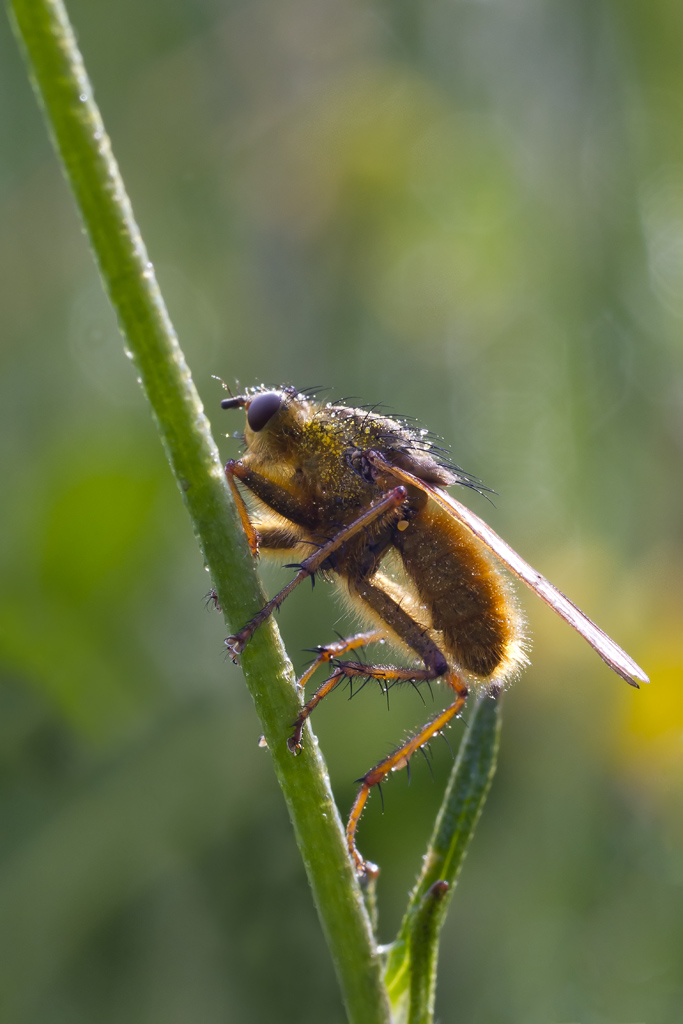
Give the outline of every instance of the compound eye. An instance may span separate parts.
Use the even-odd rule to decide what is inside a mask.
[[[247,413],[247,419],[249,427],[255,432],[261,431],[267,424],[280,407],[282,400],[282,395],[278,392],[265,392],[255,396],[250,403]]]

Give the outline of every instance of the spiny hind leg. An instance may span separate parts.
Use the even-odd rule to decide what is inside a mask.
[[[296,754],[301,748],[301,737],[305,722],[319,702],[337,687],[344,678],[364,677],[377,679],[386,689],[389,684],[400,680],[411,681],[424,681],[433,680],[443,675],[448,669],[447,661],[442,651],[422,625],[418,623],[382,585],[382,577],[375,576],[371,582],[363,575],[346,577],[352,594],[360,599],[381,623],[386,623],[394,633],[419,655],[425,665],[425,669],[407,669],[353,662],[339,662],[331,676],[319,687],[302,709],[293,727],[294,731],[288,742],[289,749]],[[359,634],[348,641],[341,641],[332,655],[320,654],[320,658],[298,682],[304,686],[320,663],[374,641],[371,634]],[[379,635],[374,634],[374,639],[381,639],[387,635],[383,630]],[[327,648],[320,648],[321,652],[332,650],[335,645],[331,645]]]
[[[448,669],[448,663],[442,650],[432,637],[427,627],[417,621],[406,609],[411,603],[410,591],[393,584],[391,594],[388,589],[388,581],[378,573],[370,580],[364,577],[348,579],[351,594],[361,599],[362,604],[367,606],[375,618],[386,624],[401,641],[418,655],[428,669],[433,670],[433,677],[444,675]]]
[[[409,681],[414,682],[435,680],[438,676],[433,669],[400,668],[381,665],[371,665],[360,662],[343,662],[338,662],[332,675],[320,685],[302,709],[293,726],[294,731],[288,742],[289,749],[294,753],[298,753],[301,748],[302,731],[306,721],[316,706],[344,680],[361,677],[365,679],[376,679],[385,692],[391,684],[400,681]],[[341,641],[339,647],[347,643],[346,651],[383,639],[384,633],[359,634],[348,641]],[[299,682],[311,677],[304,675]]]
[[[456,698],[452,704],[433,718],[389,756],[383,759],[361,779],[361,787],[351,810],[346,832],[348,851],[360,875],[371,873],[355,845],[355,836],[359,820],[372,787],[381,784],[391,772],[407,766],[413,754],[447,726],[461,711],[466,701],[468,690],[461,678],[450,668],[443,652],[425,627],[415,620],[383,585],[381,577],[375,577],[372,582],[362,579],[351,581],[354,591],[398,636],[404,643],[418,654],[424,663],[426,669],[390,669],[391,676],[383,676],[396,681],[403,679],[418,681],[443,678],[454,691]],[[354,669],[367,675],[371,669],[367,666],[340,663],[339,667],[349,674]]]
[[[424,725],[416,734],[408,739],[395,751],[376,765],[360,780],[361,786],[351,810],[346,829],[347,848],[359,875],[364,876],[374,874],[376,870],[373,865],[366,863],[358,851],[355,841],[356,832],[361,815],[372,788],[381,784],[391,772],[407,766],[413,754],[441,732],[461,711],[465,704],[468,693],[467,687],[455,673],[449,671],[443,678],[451,687],[457,696],[454,702]]]
[[[370,644],[383,641],[387,636],[382,630],[355,634],[350,637],[316,648],[317,654],[315,659],[296,683],[302,691],[310,679],[320,666],[352,650],[357,650]],[[294,732],[288,741],[288,747],[295,754],[301,750],[301,737],[305,722],[319,702],[336,687],[341,680],[345,678],[345,674],[336,669],[330,677],[320,685],[302,709],[296,721],[293,725]]]
[[[386,638],[386,633],[381,630],[373,630],[373,631],[357,633],[350,637],[340,639],[331,643],[315,648],[316,657],[303,674],[297,681],[298,686],[303,689],[320,666],[333,660],[352,650],[357,650],[373,643],[383,642]]]

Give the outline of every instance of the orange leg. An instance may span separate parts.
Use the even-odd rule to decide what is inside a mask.
[[[399,748],[372,768],[361,780],[361,786],[351,810],[346,830],[347,846],[353,862],[360,876],[367,876],[375,874],[377,870],[374,865],[364,861],[356,847],[355,836],[359,821],[372,787],[381,784],[391,772],[405,767],[414,753],[442,731],[462,709],[467,697],[467,686],[450,670],[443,678],[449,684],[456,694],[456,700],[431,720],[415,735],[402,744]],[[417,674],[412,678],[421,678]],[[365,667],[366,675],[369,667]]]
[[[388,690],[389,684],[398,681],[421,681],[434,680],[437,676],[433,669],[402,669],[389,666],[369,665],[357,662],[340,662],[332,674],[315,692],[302,709],[293,727],[294,731],[288,742],[289,749],[296,754],[301,750],[301,736],[305,722],[319,702],[333,690],[343,679],[356,677],[373,678],[384,684],[383,690]],[[363,646],[361,641],[353,646]],[[365,644],[373,641],[365,639]],[[383,638],[380,632],[379,639]],[[355,636],[352,640],[359,639]]]
[[[253,556],[258,554],[259,540],[258,535],[253,526],[250,519],[248,510],[235,481],[235,476],[240,474],[236,467],[240,464],[234,461],[230,461],[225,467],[225,474],[245,533]]]
[[[331,692],[345,678],[350,679],[358,677],[371,678],[378,681],[384,692],[388,692],[390,684],[400,681],[418,682],[436,680],[441,674],[433,668],[417,669],[342,661],[338,663],[332,675],[322,683],[303,707],[293,726],[294,731],[288,742],[289,749],[296,755],[300,752],[303,727],[306,721],[320,701]],[[319,665],[348,650],[356,649],[371,643],[384,640],[384,633],[376,631],[368,633],[355,635],[347,640],[343,640],[320,649],[320,653],[314,662],[298,681],[298,685],[303,688]]]
[[[351,650],[355,650],[376,642],[381,642],[386,639],[386,635],[381,629],[364,633],[359,633],[348,638],[344,638],[326,645],[316,648],[317,656],[308,668],[297,681],[297,685],[303,689],[321,664],[329,663],[332,659],[337,658]]]
[[[372,504],[354,520],[343,528],[329,541],[323,545],[313,554],[300,563],[300,570],[291,582],[269,601],[254,618],[236,634],[227,638],[225,642],[234,659],[243,651],[244,647],[255,631],[283,602],[288,595],[302,582],[313,575],[336,550],[378,518],[402,504],[406,497],[406,490],[402,485],[391,490],[382,498]],[[249,527],[256,539],[256,535],[250,522]],[[228,480],[232,479],[226,469]]]
[[[325,664],[349,651],[359,649],[372,643],[384,641],[386,635],[382,630],[356,634],[349,638],[343,639],[318,648],[316,658],[296,683],[303,690],[310,679],[321,664]],[[312,711],[323,698],[334,689],[341,680],[348,675],[342,670],[336,669],[332,676],[322,684],[318,688],[302,710],[294,725],[294,732],[288,741],[288,747],[295,754],[299,753],[301,746],[301,736],[304,724]]]

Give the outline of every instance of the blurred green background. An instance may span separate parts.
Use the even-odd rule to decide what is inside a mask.
[[[683,587],[682,583],[683,313],[683,6],[671,0],[464,2],[281,0],[71,0],[69,6],[108,130],[176,327],[218,436],[241,428],[240,414],[220,414],[217,373],[229,383],[321,385],[419,418],[451,443],[455,460],[496,490],[495,509],[473,494],[469,503],[629,650],[653,677],[649,689],[636,693],[610,672],[580,639],[528,593],[521,594],[533,637],[533,666],[507,695],[499,772],[444,930],[437,1012],[440,1020],[484,1024],[670,1024],[680,1021],[683,1002]],[[0,30],[0,251],[2,291],[0,610],[0,923],[0,1017],[4,1024],[201,1024],[344,1020],[335,982],[283,806],[239,671],[224,659],[222,621],[203,604],[210,583],[106,301],[6,21]],[[359,846],[382,867],[379,891],[382,941],[392,938],[448,775],[451,756],[435,746],[433,783],[424,763],[396,777],[363,817]],[[314,718],[343,815],[353,799],[355,778],[428,713],[412,690],[396,693],[390,709],[369,687],[351,704],[337,693]],[[298,670],[312,647],[351,627],[325,588],[295,594],[281,613],[281,628]],[[276,568],[264,574],[271,591],[287,577]],[[238,446],[223,438],[226,459]]]

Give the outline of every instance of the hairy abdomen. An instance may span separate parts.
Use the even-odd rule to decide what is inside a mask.
[[[442,634],[446,652],[458,666],[483,679],[494,678],[502,682],[524,662],[522,622],[507,582],[470,532],[431,501],[409,524],[403,532],[397,531],[394,542],[434,628]]]

